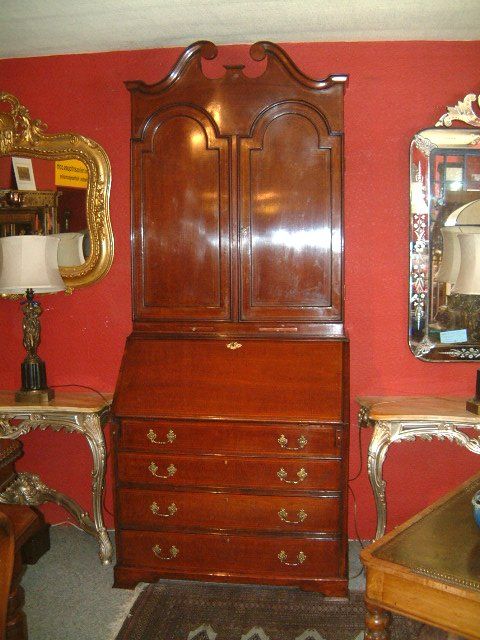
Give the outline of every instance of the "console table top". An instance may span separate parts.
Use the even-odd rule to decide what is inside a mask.
[[[465,423],[480,424],[480,416],[471,413],[466,410],[466,398],[445,396],[363,396],[357,398],[357,402],[368,411],[368,420],[373,421],[416,420],[436,421],[441,420]]]
[[[47,403],[43,404],[28,405],[20,402],[15,402],[15,391],[8,391],[2,390],[0,393],[0,412],[10,413],[17,409],[24,413],[28,410],[29,413],[51,413],[68,411],[70,412],[74,411],[78,413],[97,413],[110,405],[112,400],[112,394],[106,393],[82,392],[82,393],[58,391],[53,399]]]

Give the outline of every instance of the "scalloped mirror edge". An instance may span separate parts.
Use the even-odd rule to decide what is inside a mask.
[[[111,180],[111,169],[109,159],[103,148],[93,140],[76,133],[49,134],[44,132],[46,125],[38,119],[32,119],[27,108],[13,95],[5,92],[0,92],[0,103],[7,103],[10,107],[10,111],[0,110],[0,156],[17,155],[32,158],[55,160],[79,159],[86,165],[88,173],[88,181],[86,193],[86,214],[91,246],[89,257],[81,265],[69,267],[61,267],[60,271],[68,292],[95,283],[107,274],[112,264],[114,252],[114,243],[110,220],[109,203]]]
[[[480,156],[479,140],[480,116],[474,111],[474,105],[480,106],[480,94],[469,93],[454,106],[448,106],[446,111],[431,128],[422,130],[414,135],[411,145],[410,156],[410,272],[409,299],[409,346],[414,356],[422,360],[439,362],[472,361],[478,362],[480,358],[480,340],[476,337],[470,340],[470,333],[476,335],[476,326],[474,331],[468,330],[467,339],[455,340],[446,339],[444,344],[432,338],[429,325],[434,314],[432,298],[432,287],[436,278],[440,281],[439,270],[434,278],[434,243],[432,226],[435,212],[441,202],[431,190],[431,159],[444,148],[450,155],[455,156],[455,152],[475,147],[476,154]],[[464,304],[461,310],[464,315],[469,313],[478,322],[480,308],[477,303],[480,296],[463,296],[472,300],[472,304]],[[418,167],[413,160],[414,149],[419,151],[427,164],[423,171],[419,161]],[[470,198],[480,197],[480,187],[476,187]],[[453,122],[461,122],[468,127],[452,126]],[[444,331],[453,335],[456,331]],[[465,208],[465,204],[455,211]]]

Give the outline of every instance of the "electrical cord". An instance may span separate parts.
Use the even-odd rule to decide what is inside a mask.
[[[109,401],[104,394],[103,394],[95,388],[85,385],[73,383],[69,384],[53,385],[49,385],[53,388],[76,387],[90,390],[99,395],[104,401],[108,403]]]
[[[362,438],[362,432],[363,428],[359,425],[358,426],[358,438],[359,460],[359,468],[356,474],[351,478],[349,478],[348,482],[352,482],[354,481],[360,476],[363,469],[363,461]]]
[[[354,525],[356,537],[362,549],[365,548],[358,530],[357,511],[357,503],[355,494],[351,486],[352,482],[359,478],[363,470],[363,461],[362,438],[362,427],[358,424],[358,439],[359,461],[359,467],[354,476],[348,479],[348,489],[351,494],[353,501],[353,507]],[[354,579],[360,576],[364,571],[363,564],[360,571],[355,575],[349,577],[349,579]]]
[[[355,495],[350,485],[347,486],[352,496],[353,500],[353,504],[354,524],[356,536],[359,543],[362,549],[366,548],[362,541],[358,530],[357,515],[357,504]],[[357,578],[364,572],[364,568],[362,564],[359,572],[353,576],[349,576],[349,579],[352,580]]]

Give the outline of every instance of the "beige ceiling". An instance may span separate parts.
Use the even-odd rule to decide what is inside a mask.
[[[39,56],[55,54],[139,49],[186,45],[198,39],[208,39],[218,43],[250,43],[264,39],[281,42],[325,41],[410,40],[480,40],[480,0],[172,0],[0,0],[0,58]]]

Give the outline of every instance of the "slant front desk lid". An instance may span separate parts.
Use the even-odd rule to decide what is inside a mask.
[[[114,400],[114,414],[123,417],[162,417],[219,418],[297,421],[333,421],[340,422],[344,419],[342,405],[344,360],[347,356],[348,343],[344,341],[256,340],[187,339],[181,340],[130,337],[127,342]]]

